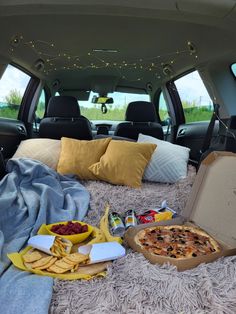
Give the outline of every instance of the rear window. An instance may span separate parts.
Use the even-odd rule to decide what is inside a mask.
[[[81,110],[81,114],[90,120],[104,120],[121,121],[125,120],[125,115],[126,109],[129,103],[133,101],[150,101],[150,96],[147,94],[140,94],[126,93],[118,92],[110,93],[106,96],[113,98],[114,102],[113,104],[107,104],[106,106],[108,110],[106,114],[103,114],[101,110],[101,105],[92,103],[93,96],[98,96],[98,94],[91,92],[88,101],[83,101],[79,100],[80,110]]]

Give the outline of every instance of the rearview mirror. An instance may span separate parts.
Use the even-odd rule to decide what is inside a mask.
[[[114,101],[112,97],[101,97],[93,96],[92,101],[92,103],[97,104],[110,104],[114,103]]]

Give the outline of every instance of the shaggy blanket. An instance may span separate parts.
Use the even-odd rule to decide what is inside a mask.
[[[106,313],[113,314],[117,313],[150,314],[196,313],[200,314],[207,313],[218,314],[223,313],[236,314],[236,257],[222,258],[210,264],[202,264],[194,269],[182,272],[178,272],[175,267],[167,264],[162,266],[150,264],[143,255],[127,249],[127,254],[124,258],[114,261],[108,270],[108,274],[106,278],[89,281],[69,281],[55,280],[54,285],[54,291],[51,304],[50,313],[78,313],[95,314]],[[115,186],[106,183],[96,182],[87,182],[83,183],[90,192],[91,196],[91,209],[85,219],[88,223],[98,224],[103,213],[105,201],[109,201],[112,211],[123,213],[129,209],[134,209],[140,214],[144,209],[157,207],[165,198],[168,202],[169,206],[174,208],[179,214],[184,207],[189,194],[195,175],[194,169],[190,166],[188,178],[172,185],[164,184],[144,183],[141,189],[132,189],[127,187]]]

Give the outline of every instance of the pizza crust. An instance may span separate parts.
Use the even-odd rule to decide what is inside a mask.
[[[173,260],[173,257],[178,260],[182,260],[190,258],[194,258],[193,252],[196,248],[203,253],[196,255],[194,256],[199,256],[219,252],[221,249],[218,243],[208,234],[204,231],[199,228],[185,225],[171,225],[169,226],[158,226],[147,228],[141,230],[135,235],[134,239],[135,243],[143,249],[147,251],[154,256],[163,257]],[[183,231],[190,230],[192,238],[194,234],[198,236],[206,237],[213,251],[209,252],[205,253],[204,250],[208,249],[209,251],[208,244],[203,245],[198,245],[194,247],[192,242],[188,249],[188,244],[184,245],[177,242],[178,248],[178,255],[174,250],[172,254],[167,252],[166,248],[161,248],[162,244],[165,242],[165,247],[169,243],[171,247],[176,246],[176,245],[171,244],[171,242],[159,241],[159,248],[156,244],[157,241],[151,241],[150,237],[151,231],[156,230],[170,230],[172,229],[177,229],[183,232]],[[181,251],[181,246],[184,247],[184,252],[185,256],[180,256],[184,254]],[[162,237],[166,237],[163,234]],[[155,244],[157,247],[155,249]],[[143,241],[144,243],[140,242]],[[170,234],[173,235],[173,233]],[[190,244],[190,240],[189,241]]]

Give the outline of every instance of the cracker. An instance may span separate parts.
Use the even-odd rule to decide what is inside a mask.
[[[24,261],[24,262],[29,263],[30,263],[40,260],[42,258],[42,254],[38,251],[34,250],[35,251],[29,251],[24,255],[22,257]]]
[[[48,263],[40,267],[35,268],[33,269],[43,270],[48,268],[54,264],[57,260],[56,256],[55,258],[54,256]]]
[[[36,268],[41,267],[47,264],[53,257],[54,256],[46,256],[48,257],[41,258],[41,259],[37,261],[32,264],[32,268]]]
[[[63,257],[63,260],[67,263],[73,266],[79,264],[76,262],[74,262],[68,259],[67,258],[68,254],[66,257]]]
[[[65,269],[59,267],[54,264],[48,268],[47,267],[47,271],[52,272],[59,274],[64,273],[68,271],[69,270]]]
[[[76,264],[79,263],[86,262],[84,261],[88,260],[89,256],[88,255],[84,255],[79,253],[71,253],[73,254],[69,254],[64,258],[67,260],[72,262]]]
[[[56,260],[55,266],[57,266],[64,269],[69,270],[73,268],[75,266],[68,263],[67,262],[62,260],[58,260],[57,262]]]

